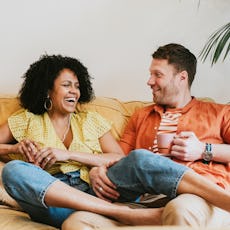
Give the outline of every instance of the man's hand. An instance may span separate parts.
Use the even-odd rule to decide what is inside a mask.
[[[106,174],[107,170],[107,168],[113,164],[114,162],[110,163],[110,164],[97,167],[94,167],[91,169],[89,174],[92,187],[97,196],[102,199],[107,201],[116,200],[117,200],[120,195],[116,190],[116,186],[110,181]]]
[[[202,154],[205,148],[205,143],[200,142],[198,138],[196,137],[195,133],[191,132],[182,132],[178,135],[177,135],[173,141],[173,144],[171,150],[171,155],[178,159],[185,161],[195,161],[201,159],[202,159]]]

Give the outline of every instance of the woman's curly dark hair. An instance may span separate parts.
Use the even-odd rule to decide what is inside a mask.
[[[19,96],[21,104],[21,106],[35,114],[42,114],[46,111],[44,107],[44,103],[48,95],[48,91],[52,89],[56,78],[63,69],[70,69],[77,77],[79,82],[80,88],[80,94],[79,103],[86,103],[90,101],[94,98],[94,92],[92,86],[91,79],[92,79],[88,72],[86,67],[78,60],[74,58],[70,57],[66,57],[59,55],[42,55],[39,60],[32,64],[25,74],[23,75],[24,81],[19,92]]]

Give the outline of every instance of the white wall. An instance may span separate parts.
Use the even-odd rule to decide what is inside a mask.
[[[16,94],[22,81],[21,77],[31,63],[38,59],[41,54],[59,54],[77,57],[88,67],[89,71],[94,78],[93,84],[97,95],[115,97],[125,100],[151,100],[151,94],[146,84],[148,77],[148,69],[151,59],[151,54],[158,46],[172,42],[181,43],[190,49],[197,56],[210,34],[216,29],[230,21],[230,0],[97,0],[0,0],[0,93],[9,94]],[[192,93],[197,96],[209,96],[222,103],[229,102],[230,98],[229,88],[230,84],[230,67],[228,58],[224,63],[220,63],[211,68],[209,62],[202,64],[199,60],[197,76],[192,89]]]

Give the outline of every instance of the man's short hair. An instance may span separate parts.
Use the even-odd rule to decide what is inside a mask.
[[[151,56],[155,59],[164,59],[168,60],[168,63],[173,65],[176,71],[179,72],[186,70],[188,74],[188,83],[190,88],[191,86],[193,81],[196,73],[197,60],[194,54],[191,53],[188,49],[181,45],[179,44],[172,43],[162,46],[160,46]]]

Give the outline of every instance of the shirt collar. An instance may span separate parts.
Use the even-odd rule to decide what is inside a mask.
[[[190,108],[194,106],[194,104],[198,103],[197,102],[197,99],[193,96],[192,95],[192,100],[188,101],[190,102],[188,103],[182,108],[181,112],[182,114],[187,112]],[[164,108],[160,105],[156,104],[154,104],[153,103],[151,112],[157,112],[161,114],[164,112]]]

